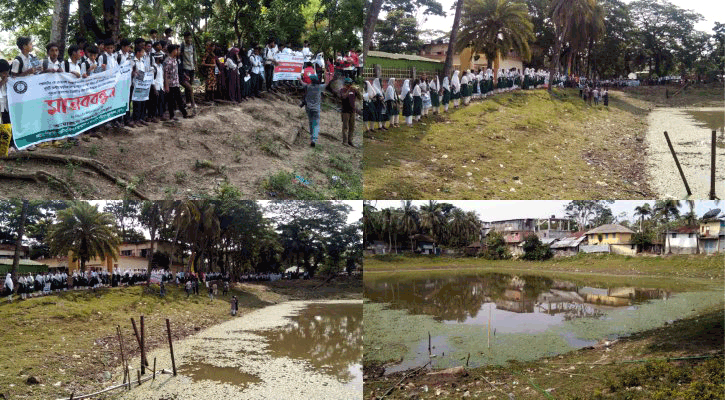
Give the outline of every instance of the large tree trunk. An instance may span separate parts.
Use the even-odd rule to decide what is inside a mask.
[[[11,277],[14,282],[17,282],[17,273],[19,264],[19,260],[20,252],[22,249],[22,239],[24,234],[27,215],[28,211],[29,201],[23,198],[22,205],[21,218],[18,231],[18,235],[15,249],[14,256],[11,273]]]
[[[84,19],[87,14],[90,14],[92,17],[91,10],[91,4],[90,0],[78,0],[78,23],[79,29],[78,33],[84,37],[86,36],[87,30]]]
[[[549,82],[547,90],[550,94],[552,91],[552,84],[555,76],[555,72],[559,70],[560,59],[561,55],[561,49],[562,45],[560,40],[558,34],[555,34],[555,44],[553,57],[551,61],[551,64],[549,78]]]
[[[60,52],[59,59],[65,59],[64,55],[65,53],[65,45],[67,38],[67,32],[69,16],[70,0],[55,0],[52,20],[50,41],[57,44]]]
[[[452,65],[455,48],[455,43],[457,39],[458,29],[461,17],[462,9],[463,4],[464,0],[458,0],[456,7],[456,11],[451,31],[450,38],[446,55],[446,59],[443,73],[445,77],[451,75]]]
[[[365,23],[363,29],[363,60],[366,61],[367,59],[367,54],[369,50],[376,23],[382,6],[383,0],[372,0],[368,8]]]

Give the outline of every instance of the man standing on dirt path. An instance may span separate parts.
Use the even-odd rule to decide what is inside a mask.
[[[298,79],[306,89],[305,96],[305,100],[306,110],[309,121],[309,126],[311,137],[310,147],[315,147],[318,139],[320,126],[321,102],[321,94],[324,89],[325,85],[319,83],[319,79],[317,75],[310,75],[311,84],[304,83],[299,77]]]
[[[339,94],[342,101],[342,139],[343,145],[348,145],[352,147],[355,147],[353,143],[353,136],[355,124],[356,108],[356,99],[362,96],[361,95],[358,89],[352,86],[353,80],[349,77],[344,80],[345,86],[340,90]]]

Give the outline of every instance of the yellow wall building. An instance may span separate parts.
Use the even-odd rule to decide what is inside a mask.
[[[621,225],[615,224],[606,224],[586,232],[589,245],[612,244],[630,244],[633,232],[633,231]]]

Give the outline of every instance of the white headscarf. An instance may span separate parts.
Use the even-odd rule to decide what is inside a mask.
[[[459,75],[459,71],[454,71],[453,76],[451,80],[451,84],[453,88],[453,91],[457,93],[460,89],[460,80],[458,76]]]
[[[381,96],[385,95],[384,94],[382,90],[380,80],[379,78],[375,78],[373,82],[373,86],[375,90],[375,94]]]
[[[442,88],[450,91],[450,88],[449,79],[447,76],[443,78]]]
[[[435,92],[436,91],[439,89],[437,83],[437,75],[436,78],[431,80],[429,84],[429,88],[430,90]]]
[[[413,89],[412,96],[415,97],[420,97],[421,95],[421,91],[420,84],[417,84]]]
[[[385,97],[385,101],[394,101],[396,100],[395,93],[396,95],[395,88],[395,78],[390,78],[388,82],[388,87],[386,88]]]
[[[404,99],[410,91],[410,81],[407,79],[406,79],[403,84],[401,92],[401,97]]]
[[[469,78],[468,74],[464,74],[460,81],[461,85],[470,83],[469,82]]]
[[[11,273],[8,273],[6,276],[5,283],[5,287],[6,287],[11,291],[13,291],[14,285],[13,287],[13,282],[11,277]]]
[[[376,93],[375,88],[374,88],[372,83],[368,81],[366,81],[366,90],[365,95],[367,95],[368,100],[372,100]]]

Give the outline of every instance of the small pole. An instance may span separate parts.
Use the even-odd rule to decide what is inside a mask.
[[[134,331],[135,336],[140,349],[141,349],[145,346],[142,346],[141,336],[140,336],[136,326],[134,318],[130,318],[131,320]],[[148,366],[149,364],[145,354],[145,351],[142,351],[142,359],[145,365]]]
[[[138,384],[140,387],[141,383],[141,374],[139,370],[137,370],[137,376]]]
[[[175,363],[171,334],[170,325],[169,319],[166,319],[167,331],[170,349],[172,364],[173,375],[176,376],[177,374]]]
[[[156,362],[156,357],[154,357],[153,370],[153,379],[151,380],[155,381]]]
[[[71,395],[69,400],[73,400],[74,396],[74,391]]]
[[[491,305],[489,305],[489,311],[488,330],[488,349],[490,349],[490,343],[491,325],[491,313],[492,315],[491,309]]]
[[[429,331],[428,334],[428,344],[429,358],[431,354],[431,336]]]
[[[664,134],[665,137],[669,148],[674,159],[679,172],[682,179],[684,183],[688,196],[692,196],[692,193],[688,184],[685,176],[681,166],[674,149],[669,137],[667,131],[665,131]]]
[[[140,338],[141,344],[140,349],[141,347],[141,374],[145,374],[145,358],[146,360],[145,351],[144,330],[144,317],[142,314],[140,317],[140,327],[141,333]]]
[[[119,339],[120,350],[121,352],[122,363],[126,371],[128,368],[125,359],[121,330],[120,325],[117,325],[117,332]],[[130,377],[129,380],[130,382]],[[125,379],[124,382],[125,384]]]
[[[469,352],[467,357],[466,366],[467,367],[469,366],[470,354],[470,352]]]
[[[709,199],[714,201],[716,198],[716,187],[715,183],[716,167],[716,130],[712,130],[711,147],[711,181]]]

